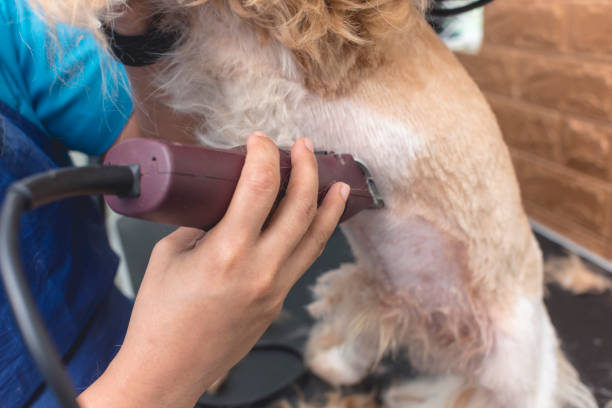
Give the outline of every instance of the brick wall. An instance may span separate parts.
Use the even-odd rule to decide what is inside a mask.
[[[460,59],[484,92],[497,116],[505,138],[510,148],[520,182],[526,208],[530,216],[606,258],[612,259],[612,0],[497,0],[485,10],[485,40],[480,54],[475,56],[460,54]]]

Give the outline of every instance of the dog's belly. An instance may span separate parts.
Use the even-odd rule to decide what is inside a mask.
[[[410,298],[410,303],[418,303],[421,307],[435,309],[442,307],[449,307],[466,301],[470,279],[467,249],[465,244],[436,227],[433,223],[419,216],[412,216],[404,220],[385,214],[376,214],[369,212],[360,215],[346,224],[343,229],[359,262],[385,286],[389,292],[400,298]]]

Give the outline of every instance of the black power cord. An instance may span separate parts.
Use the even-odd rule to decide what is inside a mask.
[[[137,165],[130,166],[96,166],[76,168],[55,169],[48,172],[29,177],[14,183],[8,188],[0,215],[0,265],[2,279],[7,297],[25,343],[31,355],[47,384],[55,394],[62,407],[69,408],[79,408],[72,383],[63,365],[59,354],[47,330],[28,285],[22,266],[19,244],[19,230],[22,213],[55,201],[80,195],[107,194],[126,196],[137,196],[139,192],[139,170]]]
[[[473,10],[477,8],[482,7],[492,2],[494,0],[476,0],[471,3],[461,6],[453,8],[447,8],[435,7],[430,10],[429,14],[434,17],[448,17],[457,15],[465,13]],[[448,2],[454,0],[436,0],[436,3],[441,3]]]

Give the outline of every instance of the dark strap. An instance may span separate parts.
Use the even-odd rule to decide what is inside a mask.
[[[493,1],[494,0],[476,0],[468,4],[462,6],[451,8],[434,7],[430,11],[430,15],[434,17],[448,17],[457,15],[465,13],[473,10],[477,8],[482,7]],[[437,0],[436,3],[443,3],[449,0]]]
[[[123,35],[116,33],[108,24],[103,24],[103,30],[109,42],[111,50],[117,60],[126,66],[140,67],[154,64],[165,55],[172,51],[178,42],[182,35],[181,31],[177,29],[171,30],[163,30],[158,29],[160,17],[152,17],[150,27],[147,32],[141,35]]]

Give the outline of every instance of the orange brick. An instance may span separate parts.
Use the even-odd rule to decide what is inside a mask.
[[[572,17],[569,32],[571,45],[575,50],[592,54],[597,55],[612,57],[612,3],[608,0],[599,0],[588,3],[582,2],[577,2],[570,6],[569,12]]]
[[[520,73],[520,91],[522,98],[528,101],[562,111],[586,115],[607,120],[612,116],[612,65],[600,63],[586,63],[560,58],[534,57],[523,60]]]
[[[511,53],[501,51],[491,50],[490,48],[484,47],[478,55],[473,55],[458,53],[457,56],[468,72],[480,87],[484,90],[488,90],[507,95],[514,95],[517,81],[518,67],[517,62]]]
[[[522,193],[525,200],[536,204],[548,210],[560,218],[566,218],[587,228],[599,235],[603,235],[607,228],[606,224],[608,209],[612,195],[609,188],[587,176],[581,176],[554,165],[550,165],[527,157],[514,150],[513,157]]]
[[[490,95],[486,95],[496,115],[506,141],[511,146],[524,151],[532,153],[552,161],[560,161],[560,142],[561,120],[557,114],[535,110],[528,106],[523,106],[519,103]]]
[[[562,150],[563,160],[566,165],[582,172],[604,179],[612,180],[612,127],[599,126],[585,121],[572,119],[565,122],[562,138]]]
[[[534,48],[561,49],[564,41],[565,23],[565,6],[559,2],[537,3],[531,2],[527,4],[514,1],[498,1],[485,8],[485,42],[514,46],[522,48]]]

